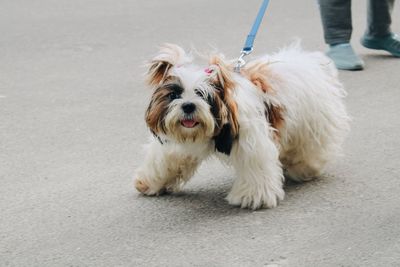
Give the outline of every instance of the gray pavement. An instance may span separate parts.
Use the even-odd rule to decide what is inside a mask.
[[[352,131],[345,145],[346,156],[328,169],[328,173],[318,180],[304,184],[288,184],[285,199],[277,209],[252,212],[231,207],[223,200],[234,178],[233,172],[216,162],[205,163],[181,194],[156,198],[141,197],[132,187],[133,172],[143,159],[142,144],[146,142],[148,133],[143,120],[145,107],[150,93],[143,83],[143,62],[156,52],[157,44],[170,42],[204,51],[215,48],[234,58],[242,45],[261,1],[189,1],[179,0],[157,1],[66,0],[54,1],[2,0],[0,7],[0,266],[400,266],[400,173],[399,169],[400,127],[400,60],[388,56],[383,52],[364,49],[357,43],[365,27],[366,8],[364,1],[353,1],[354,28],[353,45],[366,61],[366,70],[359,72],[341,72],[340,76],[349,93],[347,104],[353,118]],[[270,53],[297,37],[303,39],[303,46],[309,50],[325,50],[316,1],[272,1],[256,41],[255,54]],[[400,2],[395,8],[393,29],[399,33]]]

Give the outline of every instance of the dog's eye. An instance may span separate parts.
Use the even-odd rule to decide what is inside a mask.
[[[171,92],[169,95],[170,100],[174,100],[180,98],[180,95],[175,92]]]
[[[199,90],[195,90],[195,94],[200,97],[204,98],[204,94]]]

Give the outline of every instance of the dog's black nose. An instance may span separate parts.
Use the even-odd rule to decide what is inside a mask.
[[[195,104],[194,104],[190,102],[186,102],[182,104],[182,108],[184,112],[188,114],[194,112],[196,108]]]

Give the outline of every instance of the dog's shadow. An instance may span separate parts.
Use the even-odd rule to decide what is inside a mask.
[[[159,210],[156,212],[164,213],[168,212],[170,215],[178,213],[181,221],[185,217],[190,221],[194,219],[204,221],[217,218],[222,219],[225,217],[240,216],[254,212],[251,210],[229,205],[225,198],[231,188],[233,180],[226,177],[222,177],[216,180],[221,182],[217,184],[216,182],[210,184],[193,186],[189,185],[179,193],[165,194],[155,197],[139,196],[138,199],[147,203]],[[330,183],[324,178],[316,178],[314,180],[302,183],[296,182],[286,178],[284,188],[286,195],[283,203],[289,202],[292,204],[297,202],[308,189],[313,192],[312,188],[318,187],[322,183]],[[280,208],[278,207],[274,209],[260,209],[255,212],[270,212]]]
[[[196,186],[196,187],[189,186],[178,193],[166,194],[160,197],[165,199],[185,208],[186,210],[190,210],[195,216],[208,217],[224,217],[249,211],[229,205],[225,198],[229,191],[232,185],[228,182],[224,182],[219,184],[208,184],[200,187]]]

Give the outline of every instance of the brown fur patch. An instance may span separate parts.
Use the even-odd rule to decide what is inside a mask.
[[[227,97],[225,97],[225,102],[229,111],[228,120],[230,123],[232,128],[232,132],[233,136],[237,136],[239,133],[238,113],[238,110],[236,102],[233,99],[230,95]]]
[[[232,90],[235,86],[235,82],[231,74],[232,69],[229,66],[229,65],[225,63],[222,56],[220,55],[214,55],[210,57],[209,62],[210,65],[214,65],[218,67],[218,69],[216,77],[213,82],[215,83],[219,83],[219,86],[225,90],[229,90],[228,89]]]
[[[228,117],[228,111],[220,95],[216,90],[211,97],[209,101],[211,112],[213,116],[215,119],[215,123],[214,136],[218,134],[224,124],[228,122],[227,115]]]
[[[279,106],[269,105],[266,103],[265,104],[265,114],[266,118],[272,127],[278,130],[277,134],[279,135],[279,130],[283,125],[284,121],[283,116],[283,111],[282,107]]]
[[[148,126],[153,133],[156,134],[161,133],[159,132],[165,133],[166,129],[165,130],[164,119],[168,111],[168,106],[170,102],[169,95],[171,91],[163,86],[156,89],[153,94],[145,115],[145,120]]]
[[[149,65],[149,69],[147,73],[147,83],[151,86],[157,86],[165,82],[168,77],[168,73],[172,66],[177,66],[175,65],[183,64],[188,61],[185,51],[180,47],[176,45],[172,44],[164,44],[160,49],[158,53],[151,61]]]
[[[231,74],[232,70],[231,66],[225,63],[222,57],[223,56],[215,55],[209,59],[209,65],[214,65],[218,67],[217,72],[215,78],[211,80],[214,85],[219,91],[219,96],[223,103],[216,103],[216,104],[221,106],[220,111],[222,112],[226,111],[226,114],[222,113],[222,115],[226,115],[226,122],[224,123],[229,123],[231,127],[232,136],[237,137],[239,132],[238,115],[237,103],[233,99],[232,95],[236,84]],[[227,108],[222,108],[222,104]]]
[[[147,75],[147,83],[151,86],[155,86],[159,85],[164,81],[166,77],[168,72],[172,65],[170,63],[163,61],[154,61],[150,66]]]
[[[244,76],[265,93],[273,93],[273,89],[268,81],[268,79],[271,75],[269,72],[268,67],[268,63],[265,62],[260,60],[254,60],[256,61],[249,62],[241,71],[242,75]]]
[[[271,95],[275,94],[275,92],[271,85],[272,84],[268,81],[272,78],[277,79],[271,73],[268,68],[268,63],[262,60],[256,60],[248,63],[241,71],[242,75],[244,76],[263,92]],[[272,127],[277,130],[275,133],[275,139],[279,139],[279,130],[283,125],[284,122],[283,113],[284,110],[282,106],[270,104],[265,103],[265,115],[267,120]]]

